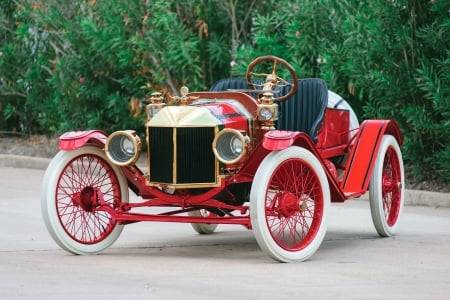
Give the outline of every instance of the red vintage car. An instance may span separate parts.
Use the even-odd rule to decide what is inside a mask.
[[[109,135],[100,130],[68,132],[60,137],[59,151],[48,167],[42,185],[42,211],[48,231],[60,247],[74,254],[95,254],[112,245],[120,235],[124,225],[144,221],[190,223],[199,234],[209,234],[214,232],[218,224],[237,224],[253,230],[257,243],[264,252],[277,261],[286,262],[305,261],[317,251],[326,234],[331,202],[340,202],[359,197],[369,191],[371,213],[375,228],[380,236],[390,236],[395,233],[404,202],[404,171],[401,151],[402,137],[398,125],[392,120],[367,120],[359,124],[356,117],[347,103],[328,90],[324,81],[316,78],[298,80],[293,67],[284,60],[273,56],[262,56],[250,63],[245,78],[233,78],[220,81],[210,91],[190,93],[184,87],[172,105],[167,105],[160,93],[154,93],[145,109],[147,116],[145,124],[146,166],[136,165],[142,149],[142,141],[134,130],[117,131]],[[138,195],[139,202],[129,202],[129,191]]]

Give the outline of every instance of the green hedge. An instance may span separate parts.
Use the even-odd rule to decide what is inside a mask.
[[[30,134],[52,134],[75,129],[101,128],[108,132],[126,128],[142,128],[142,116],[137,118],[130,113],[130,100],[142,100],[152,91],[159,90],[174,95],[181,85],[187,84],[192,90],[207,89],[214,81],[231,75],[242,76],[247,64],[257,56],[269,54],[280,56],[292,63],[301,77],[320,77],[326,80],[329,88],[344,96],[356,111],[360,119],[381,118],[395,119],[400,125],[405,138],[404,159],[414,167],[415,176],[432,176],[450,180],[450,82],[449,43],[450,39],[449,2],[445,0],[398,0],[394,1],[314,0],[244,1],[218,0],[151,0],[75,0],[61,4],[57,1],[14,0],[0,2],[0,115],[0,131],[15,131]]]

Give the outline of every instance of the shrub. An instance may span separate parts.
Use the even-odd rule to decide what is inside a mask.
[[[0,131],[16,131],[29,133],[52,133],[77,129],[101,128],[109,132],[118,129],[142,127],[142,119],[133,117],[129,108],[130,99],[136,104],[152,91],[161,90],[174,95],[182,85],[188,85],[192,90],[207,89],[219,78],[243,75],[249,62],[258,56],[270,54],[282,57],[293,64],[300,77],[320,77],[325,79],[330,89],[342,95],[353,107],[360,119],[384,118],[397,120],[405,137],[404,158],[412,166],[416,177],[437,176],[444,180],[450,179],[449,60],[450,22],[448,16],[448,0],[381,0],[367,1],[345,0],[280,0],[276,1],[188,0],[166,1],[119,0],[59,1],[12,0],[0,2],[0,115]]]
[[[259,55],[262,49],[269,49],[295,64],[301,77],[321,77],[325,79],[330,89],[336,91],[349,101],[361,119],[383,118],[396,120],[400,125],[405,138],[404,159],[413,166],[414,175],[420,178],[431,176],[446,180],[450,179],[449,110],[449,47],[450,35],[448,13],[448,1],[421,1],[417,0],[385,1],[380,0],[364,2],[351,0],[336,1],[326,0],[309,1],[297,0],[298,1],[279,2],[272,15],[258,16],[253,26],[255,43],[254,47],[242,47],[240,55],[246,58]],[[243,68],[237,70],[242,73]]]

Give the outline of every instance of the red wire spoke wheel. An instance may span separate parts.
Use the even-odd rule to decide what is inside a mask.
[[[109,163],[103,151],[97,147],[87,146],[68,152],[62,151],[53,159],[46,172],[43,183],[42,209],[45,223],[52,237],[60,247],[72,253],[79,254],[91,254],[100,252],[115,242],[123,229],[109,213],[100,209],[101,205],[107,205],[113,208],[117,208],[121,202],[128,202],[128,193],[126,180],[118,167]]]
[[[314,254],[322,243],[327,227],[327,218],[330,205],[330,196],[328,182],[324,171],[320,163],[314,155],[305,149],[298,147],[291,147],[284,150],[272,152],[266,157],[255,175],[250,197],[251,220],[256,239],[262,250],[271,257],[282,262],[304,261]]]
[[[397,141],[392,135],[385,135],[382,139],[379,152],[376,160],[369,187],[369,196],[372,219],[375,227],[379,235],[385,237],[395,235],[398,223],[404,204],[404,170],[401,152]]]

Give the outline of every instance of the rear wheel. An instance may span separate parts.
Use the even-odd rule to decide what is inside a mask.
[[[289,262],[304,261],[313,255],[322,243],[327,229],[328,215],[330,207],[330,197],[328,181],[322,166],[318,160],[312,153],[305,149],[293,146],[283,150],[270,153],[262,162],[255,175],[250,196],[250,210],[251,222],[256,239],[262,250],[272,258],[281,262]]]
[[[402,157],[399,145],[394,137],[390,135],[385,135],[382,140],[376,162],[373,170],[369,188],[369,196],[372,219],[375,227],[379,235],[384,237],[391,236],[395,234],[404,203],[404,170]]]
[[[128,202],[128,190],[126,180],[119,167],[109,163],[104,152],[99,147],[87,146],[71,151],[61,151],[54,158],[48,167],[43,179],[41,201],[43,217],[49,233],[59,246],[69,252],[76,254],[92,254],[100,252],[114,243],[123,230],[123,226],[118,224],[110,214],[105,211],[97,210],[102,201],[113,208],[117,208],[121,202]]]
[[[192,223],[191,225],[196,232],[200,234],[209,234],[213,233],[216,229],[218,225],[218,224],[198,223]],[[216,216],[216,215],[204,209],[200,209],[200,210],[191,211],[187,214],[190,216],[207,218],[207,217],[212,215]]]

